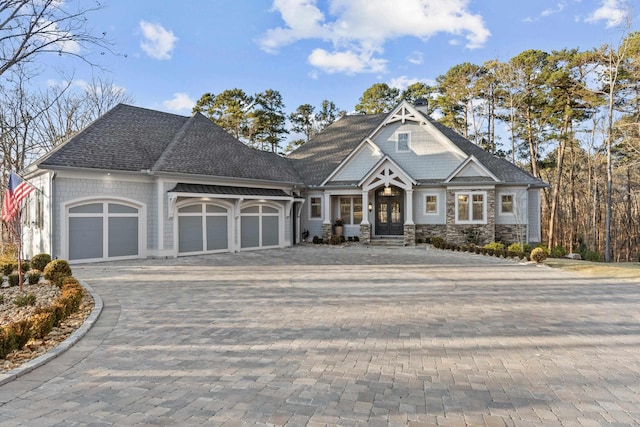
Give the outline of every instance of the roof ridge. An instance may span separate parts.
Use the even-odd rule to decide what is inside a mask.
[[[158,170],[180,142],[182,138],[186,133],[188,128],[192,126],[199,112],[197,112],[192,116],[188,118],[178,132],[174,136],[170,143],[165,148],[160,156],[151,169],[151,171],[156,171]]]

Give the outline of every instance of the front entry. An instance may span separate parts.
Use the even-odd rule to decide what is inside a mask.
[[[402,190],[396,187],[391,186],[389,187],[383,187],[377,190],[375,194],[375,204],[376,208],[375,231],[375,235],[402,235],[403,231],[404,217],[403,213],[404,199],[404,194]]]

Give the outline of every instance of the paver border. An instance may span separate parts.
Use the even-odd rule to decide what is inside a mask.
[[[82,325],[61,343],[57,346],[46,353],[25,363],[20,366],[0,375],[0,386],[15,380],[20,377],[49,362],[64,353],[76,344],[94,325],[102,312],[104,306],[103,301],[99,294],[90,286],[84,281],[80,280],[81,285],[90,293],[94,301],[94,307],[89,315]]]

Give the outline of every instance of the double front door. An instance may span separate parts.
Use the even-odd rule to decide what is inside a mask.
[[[403,231],[404,217],[403,213],[404,199],[404,194],[402,190],[396,187],[383,187],[377,190],[375,194],[375,205],[376,209],[375,230],[375,235],[402,235]]]

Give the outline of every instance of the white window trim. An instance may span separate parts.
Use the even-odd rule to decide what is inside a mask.
[[[426,193],[424,196],[424,211],[426,215],[439,215],[440,213],[440,195],[437,193]],[[431,212],[427,211],[427,197],[431,197],[432,196],[436,198],[436,208],[435,212]]]
[[[483,191],[460,191],[455,193],[455,220],[456,224],[487,224],[487,192]],[[460,195],[465,195],[469,196],[469,218],[472,218],[473,208],[473,195],[483,195],[483,220],[460,220],[458,216],[459,211],[458,206],[458,200]]]
[[[498,211],[500,215],[509,216],[514,216],[515,214],[515,209],[516,197],[514,193],[502,193],[504,194],[500,194],[499,211]],[[504,212],[503,209],[503,197],[505,196],[511,196],[512,200],[512,211],[510,212]]]
[[[411,132],[398,132],[396,140],[396,152],[399,153],[404,153],[411,152]],[[402,133],[407,135],[407,149],[405,150],[401,150],[399,146],[399,137]]]
[[[308,219],[311,220],[315,221],[324,219],[323,218],[323,197],[321,196],[309,196],[309,202]],[[320,200],[319,207],[320,205],[320,215],[318,216],[312,216],[312,208],[313,206],[312,199],[316,198]]]

